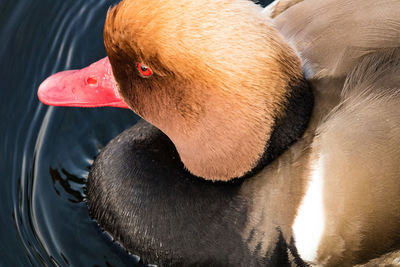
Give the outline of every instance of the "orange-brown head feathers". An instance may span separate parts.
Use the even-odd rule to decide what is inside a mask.
[[[104,33],[105,46],[122,96],[135,112],[167,134],[174,143],[183,162],[188,170],[195,175],[212,180],[226,180],[241,176],[252,169],[257,163],[268,145],[276,120],[284,116],[291,88],[290,83],[302,79],[301,63],[295,52],[269,24],[269,19],[261,13],[261,8],[247,0],[203,0],[199,1],[187,0],[178,1],[166,0],[151,1],[137,0],[133,1],[125,0],[108,12]],[[150,78],[143,77],[137,67],[139,62],[147,66],[154,72]]]

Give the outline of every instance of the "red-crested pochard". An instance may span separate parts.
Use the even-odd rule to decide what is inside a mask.
[[[45,104],[71,106],[105,106],[128,107],[145,119],[112,140],[102,151],[91,168],[87,186],[88,205],[96,221],[129,251],[141,257],[143,262],[166,266],[300,266],[310,264],[324,266],[349,266],[366,262],[400,247],[400,0],[277,0],[264,10],[252,2],[244,0],[165,0],[159,1],[125,0],[109,10],[104,29],[104,41],[108,57],[82,70],[58,73],[50,77],[40,86],[38,96]]]

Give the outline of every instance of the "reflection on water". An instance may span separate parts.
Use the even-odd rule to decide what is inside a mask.
[[[81,192],[81,188],[73,189],[77,185],[84,186],[86,179],[84,178],[80,178],[74,175],[73,175],[63,168],[60,171],[56,169],[54,169],[50,167],[49,172],[52,178],[53,186],[54,189],[57,195],[61,195],[60,190],[56,189],[58,184],[62,187],[64,191],[70,195],[70,197],[66,196],[68,200],[74,203],[78,203],[83,201],[84,198]]]
[[[46,107],[37,100],[36,91],[41,81],[51,74],[65,69],[80,68],[105,56],[102,40],[102,29],[108,7],[118,1],[110,0],[44,0],[26,1],[0,0],[0,113],[1,117],[0,124],[0,206],[1,210],[0,223],[0,266],[134,266],[138,259],[129,255],[117,244],[111,242],[110,237],[101,231],[90,217],[84,198],[84,188],[89,169],[100,148],[105,146],[111,139],[138,120],[132,111],[108,108],[88,109]]]

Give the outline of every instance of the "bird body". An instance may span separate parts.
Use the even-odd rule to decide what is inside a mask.
[[[146,120],[134,126],[114,139],[100,154],[91,169],[88,180],[88,204],[94,218],[131,252],[142,257],[144,262],[165,265],[287,266],[291,265],[350,266],[365,262],[398,248],[400,244],[400,97],[400,2],[396,0],[330,0],[276,1],[264,10],[245,0],[161,1],[125,1],[108,11],[104,34],[105,46],[110,61],[103,61],[113,71],[114,85],[122,102]],[[39,95],[43,99],[50,86],[48,80]]]

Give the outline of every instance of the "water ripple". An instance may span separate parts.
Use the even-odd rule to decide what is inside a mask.
[[[39,103],[36,96],[37,87],[43,79],[54,72],[70,68],[82,67],[100,58],[105,56],[102,40],[102,29],[107,8],[116,1],[55,1],[45,0],[26,2],[8,1],[0,3],[0,22],[7,21],[0,28],[0,39],[5,44],[0,47],[0,60],[4,67],[0,70],[1,85],[1,99],[7,99],[0,107],[1,127],[8,130],[0,133],[2,144],[1,148],[3,177],[0,179],[1,189],[0,197],[4,214],[10,215],[0,217],[1,228],[0,259],[0,266],[131,266],[138,260],[129,255],[100,231],[96,224],[90,217],[84,199],[84,186],[90,165],[101,147],[121,131],[134,124],[137,119],[130,111],[106,108],[98,109],[76,109],[47,107]]]

